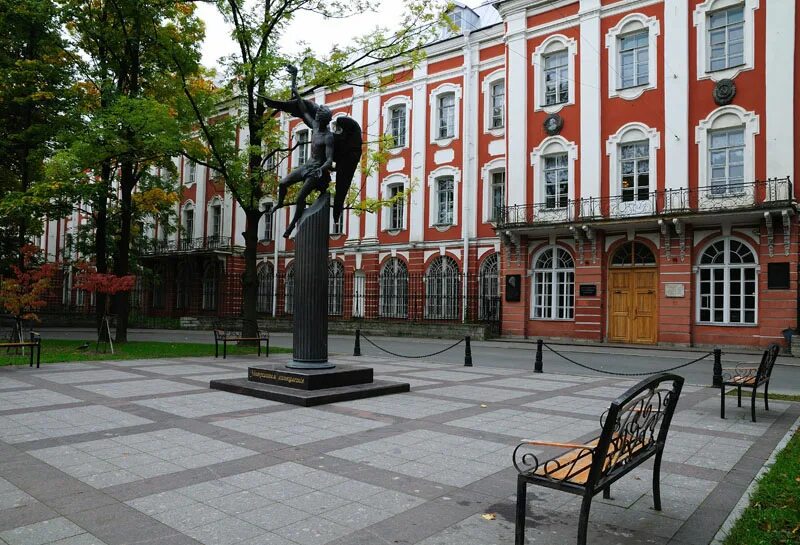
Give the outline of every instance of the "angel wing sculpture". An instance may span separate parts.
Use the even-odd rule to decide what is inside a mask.
[[[278,199],[273,211],[282,207],[289,187],[300,182],[304,182],[297,197],[295,214],[283,236],[288,238],[305,210],[307,197],[314,190],[327,191],[331,180],[331,171],[336,171],[336,183],[333,206],[334,221],[338,221],[342,214],[345,200],[361,158],[363,144],[361,127],[354,119],[344,116],[338,118],[335,122],[339,130],[331,131],[329,126],[332,118],[331,109],[302,98],[298,92],[296,83],[297,69],[291,65],[287,67],[292,77],[292,91],[293,99],[288,101],[264,100],[268,106],[303,120],[308,127],[312,129],[309,158],[280,181]]]

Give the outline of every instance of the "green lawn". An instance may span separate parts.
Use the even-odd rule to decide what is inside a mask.
[[[725,541],[725,545],[784,545],[800,543],[800,432],[797,432],[777,458],[774,465],[760,480],[756,490],[750,500],[750,504],[733,528]]]
[[[140,342],[130,342],[119,345],[114,345],[115,354],[101,352],[95,352],[95,342],[86,340],[66,340],[42,339],[41,363],[51,363],[77,361],[166,358],[179,357],[203,356],[214,358],[214,345],[198,343]],[[0,349],[0,366],[15,365],[28,365],[29,359],[26,347],[26,355],[15,354],[13,350]],[[255,346],[239,346],[228,343],[228,355],[254,355],[258,352]],[[290,353],[292,349],[270,346],[270,353]],[[88,348],[82,350],[77,348],[88,343]],[[220,345],[220,360],[222,350]]]
[[[769,400],[796,402],[800,402],[800,395],[790,394],[769,393]],[[752,389],[743,389],[742,392],[743,406],[745,401],[749,402],[752,393]],[[726,393],[727,396],[737,396],[737,389],[733,388]],[[756,394],[757,399],[764,400],[763,389]]]

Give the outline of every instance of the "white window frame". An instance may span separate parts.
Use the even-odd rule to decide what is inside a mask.
[[[181,237],[179,232],[179,239],[194,239],[197,226],[196,207],[192,200],[185,202],[181,209],[181,225],[183,229],[183,236]],[[186,229],[186,211],[192,211],[192,231],[188,232]]]
[[[390,192],[391,188],[400,186],[405,190],[409,185],[409,176],[402,174],[392,174],[383,179],[381,183],[381,195],[384,200],[391,198]],[[407,223],[408,199],[403,203],[402,226],[398,229],[391,228],[392,207],[385,206],[381,208],[381,225],[384,232],[396,233],[407,228]]]
[[[725,236],[713,240],[706,244],[698,254],[698,263],[695,267],[696,309],[696,323],[700,325],[716,325],[740,327],[753,327],[759,325],[759,314],[760,266],[758,254],[748,240],[735,236]],[[754,322],[730,322],[730,274],[731,268],[750,269],[755,270],[754,315]],[[710,317],[711,321],[701,321],[701,300],[702,296],[700,287],[701,277],[701,271],[705,269],[724,268],[723,297],[723,322],[713,321],[713,310]],[[736,264],[731,267],[730,260],[730,243],[735,240],[745,246],[754,255],[754,263],[745,265]],[[700,261],[705,252],[720,240],[725,241],[724,252],[724,265],[701,265]],[[714,296],[712,292],[710,297]],[[741,313],[744,314],[744,308]]]
[[[329,234],[331,237],[338,238],[346,233],[346,227],[345,218],[346,214],[343,211],[339,218],[339,222],[337,224],[334,220],[333,210],[331,207],[330,211],[329,230]]]
[[[461,179],[461,170],[451,166],[443,166],[436,169],[429,174],[428,181],[428,187],[429,227],[435,227],[445,229],[458,225],[459,219],[459,187]],[[445,176],[452,176],[453,180],[453,223],[450,225],[438,225],[438,194],[437,179]]]
[[[530,273],[531,281],[531,293],[530,320],[559,321],[574,321],[576,304],[575,285],[575,258],[569,250],[559,245],[552,244],[546,246],[535,253],[532,260]],[[550,316],[536,316],[538,295],[537,273],[544,273],[549,275],[549,284],[551,288]],[[571,305],[562,308],[571,316],[565,317],[558,317],[559,310],[563,307],[559,304],[560,298],[558,294],[558,273],[571,274]],[[540,257],[547,252],[554,252],[551,269],[537,269],[536,265]],[[556,257],[559,250],[566,252],[572,261],[572,269],[560,268]]]
[[[506,163],[505,158],[498,158],[486,163],[481,169],[482,187],[482,199],[483,203],[482,218],[482,223],[494,223],[491,217],[492,207],[492,189],[493,175],[495,172],[502,171],[506,172],[506,203],[508,192],[508,183]]]
[[[533,66],[534,78],[534,111],[544,111],[548,113],[555,113],[567,106],[575,104],[576,79],[575,75],[576,69],[576,57],[578,50],[577,40],[567,37],[562,34],[556,34],[547,38],[534,50],[531,61]],[[567,102],[546,106],[545,101],[544,68],[544,60],[546,56],[563,50],[567,51],[569,88]]]
[[[207,237],[210,238],[216,236],[218,245],[220,243],[225,231],[224,226],[225,209],[223,201],[217,196],[215,196],[207,203],[207,216],[208,220],[207,229]],[[213,210],[217,205],[220,211],[219,220],[219,233],[215,235],[213,232]]]
[[[274,240],[275,236],[275,228],[274,215],[272,212],[272,207],[274,207],[274,203],[270,200],[261,201],[260,208],[265,211],[263,213],[259,223],[259,240],[265,242],[270,242]],[[270,232],[267,234],[267,224],[270,224]]]
[[[507,88],[504,96],[503,119],[503,126],[495,128],[492,127],[493,114],[492,95],[492,90],[495,84],[502,83],[505,87],[505,69],[501,68],[487,75],[482,82],[483,104],[484,113],[483,120],[483,133],[499,137],[504,135],[507,122],[506,116],[507,104]]]
[[[441,147],[447,147],[451,145],[453,141],[459,139],[460,131],[460,119],[462,90],[461,86],[453,83],[443,83],[431,91],[429,98],[430,121],[429,140],[431,144],[435,144]],[[452,137],[442,138],[438,138],[439,116],[439,96],[448,93],[454,93],[454,132]]]
[[[393,96],[384,103],[382,109],[382,120],[385,134],[391,134],[391,112],[393,108],[400,106],[405,106],[405,141],[404,145],[390,148],[386,151],[393,155],[399,154],[402,150],[410,148],[410,124],[413,101],[409,96],[402,94]]]
[[[197,163],[189,159],[185,159],[185,167],[184,186],[189,186],[193,185],[197,182],[198,174],[198,167]]]
[[[760,133],[760,127],[759,116],[754,112],[747,111],[738,106],[728,105],[716,109],[700,122],[695,131],[695,138],[698,149],[698,168],[699,180],[698,184],[700,188],[710,188],[711,182],[709,147],[710,140],[709,133],[717,130],[743,127],[745,148],[744,155],[744,192],[754,202],[754,190],[756,155],[755,137]],[[708,204],[709,196],[700,191],[698,204],[701,209]],[[732,199],[731,206],[741,206],[744,202],[741,193]],[[725,196],[714,197],[715,208],[724,203]]]
[[[633,100],[642,95],[645,91],[657,88],[658,68],[658,53],[657,48],[660,31],[660,21],[655,17],[648,17],[640,13],[634,13],[626,16],[607,32],[605,39],[605,46],[608,51],[609,66],[610,70],[608,76],[609,98],[619,97],[628,100]],[[624,36],[644,30],[648,32],[648,84],[625,88],[621,88],[620,39]]]
[[[306,163],[310,157],[311,130],[303,123],[299,123],[292,131],[292,138],[291,145],[293,146],[298,145],[292,152],[292,168],[297,168],[301,166],[300,162],[300,156],[301,146],[299,145],[299,133],[306,131],[308,135],[308,155],[306,158]]]
[[[559,135],[546,138],[537,147],[532,150],[530,159],[534,172],[534,189],[533,202],[538,205],[544,205],[546,196],[544,168],[544,156],[566,153],[568,161],[568,170],[569,196],[568,200],[572,201],[576,198],[575,191],[575,162],[578,157],[578,146],[573,142],[568,141],[563,137]],[[537,206],[535,212],[543,219],[552,220],[569,220],[571,212],[570,207],[546,210],[543,206],[541,208]]]
[[[427,267],[424,278],[425,286],[425,294],[424,317],[428,319],[455,320],[461,315],[461,290],[463,289],[461,272],[458,261],[451,256],[446,254],[435,257]],[[441,268],[452,267],[454,271],[452,276],[444,274],[433,274],[432,270],[437,263],[442,263]],[[453,294],[448,291],[449,286],[455,289]]]
[[[619,147],[625,144],[644,141],[649,142],[649,164],[650,190],[651,196],[658,188],[657,158],[661,143],[659,131],[640,122],[633,122],[622,126],[619,130],[606,141],[606,153],[609,158],[609,196],[614,197],[622,197]],[[635,200],[629,202],[627,207],[618,209],[618,215],[639,215],[656,209],[649,206],[650,201],[641,201]]]
[[[697,35],[697,80],[711,79],[716,82],[722,79],[733,79],[739,74],[745,71],[753,70],[755,66],[755,10],[760,7],[760,0],[707,0],[697,5],[693,17]],[[710,71],[710,50],[708,46],[708,25],[709,15],[716,11],[733,7],[738,5],[744,5],[744,64],[739,66],[715,71]]]

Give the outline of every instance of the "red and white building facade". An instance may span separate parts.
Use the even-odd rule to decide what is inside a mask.
[[[512,337],[555,337],[604,342],[692,345],[763,345],[783,339],[782,330],[798,326],[798,226],[794,180],[800,158],[796,149],[800,127],[798,32],[800,13],[794,0],[503,0],[475,11],[460,7],[456,20],[464,32],[428,46],[425,61],[396,74],[391,83],[373,91],[357,86],[317,92],[313,99],[360,122],[370,149],[380,134],[391,133],[395,143],[385,164],[353,181],[363,198],[384,198],[410,186],[414,189],[405,203],[371,214],[347,213],[330,240],[332,274],[354,275],[355,281],[341,302],[343,315],[365,316],[364,306],[374,305],[376,315],[403,318],[479,319],[460,298],[468,291],[440,279],[450,273],[479,276],[477,290],[501,298],[500,334]],[[204,169],[179,163],[184,188],[178,216],[195,238],[222,236],[243,247],[244,215],[223,187],[212,183]],[[290,209],[259,229],[264,235],[258,250],[270,303],[261,309],[277,315],[291,310],[293,241],[271,235],[283,233]],[[192,269],[199,279],[210,261],[228,270],[241,270],[240,257],[217,252]],[[359,275],[382,278],[375,305],[358,294]],[[398,300],[417,289],[430,291],[418,317]],[[307,139],[306,127],[286,118],[287,141]],[[281,169],[296,168],[306,150],[301,144]],[[176,286],[164,306],[179,312],[181,292]],[[404,274],[425,276],[426,283],[398,285]],[[177,286],[181,273],[172,265],[169,274]]]

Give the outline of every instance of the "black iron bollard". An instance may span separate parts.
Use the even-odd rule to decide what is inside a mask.
[[[713,380],[712,384],[714,387],[718,387],[722,386],[723,379],[722,374],[722,370],[721,357],[722,351],[718,347],[713,350],[714,357],[713,374]]]
[[[473,367],[472,361],[471,346],[470,342],[472,340],[468,334],[465,338],[465,346],[464,367]]]
[[[535,363],[534,370],[535,373],[543,373],[543,340],[539,339],[537,342],[537,347]]]
[[[355,336],[355,342],[354,347],[353,356],[361,356],[360,335],[360,329],[356,329]]]

